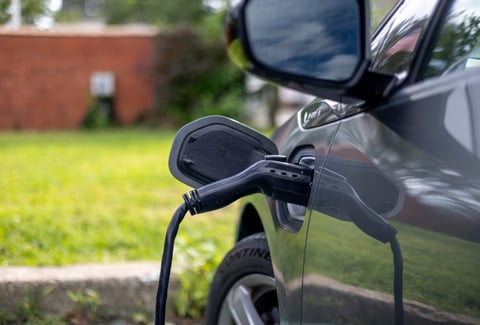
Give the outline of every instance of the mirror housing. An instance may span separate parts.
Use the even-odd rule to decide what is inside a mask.
[[[186,124],[177,133],[171,148],[169,159],[169,168],[173,176],[182,182],[195,188],[232,176],[242,171],[254,163],[263,159],[267,155],[275,155],[278,151],[276,145],[268,138],[262,134],[234,120],[221,116],[208,116]]]
[[[305,0],[239,0],[228,10],[225,31],[229,56],[234,63],[242,69],[253,74],[281,85],[318,96],[347,103],[350,96],[353,102],[359,98],[355,88],[366,72],[370,58],[370,32],[368,0],[339,0],[331,1]]]

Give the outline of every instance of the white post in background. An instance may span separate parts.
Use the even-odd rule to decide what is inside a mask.
[[[10,27],[16,29],[20,28],[21,24],[22,24],[21,11],[21,0],[12,0],[11,3],[11,16]]]

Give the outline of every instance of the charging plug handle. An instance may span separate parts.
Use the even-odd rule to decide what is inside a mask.
[[[214,182],[191,191],[183,195],[183,197],[191,215],[193,215],[222,208],[242,197],[256,193],[262,193],[274,199],[305,206],[307,205],[310,193],[313,174],[313,170],[307,167],[280,161],[270,160],[261,160],[243,171],[231,177]]]

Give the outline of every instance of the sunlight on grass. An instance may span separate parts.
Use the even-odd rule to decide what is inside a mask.
[[[0,133],[0,227],[0,265],[58,265],[74,263],[144,260],[160,260],[165,231],[172,214],[182,201],[181,194],[190,189],[173,178],[168,169],[168,156],[174,133],[142,130],[63,133]],[[234,212],[230,209],[207,216],[187,217],[180,228],[192,228],[208,236],[222,236],[233,244]],[[225,245],[218,250],[226,251],[229,247]]]

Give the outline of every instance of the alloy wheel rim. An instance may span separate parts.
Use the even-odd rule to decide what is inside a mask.
[[[278,324],[278,305],[276,297],[276,292],[275,279],[269,275],[261,274],[250,274],[239,279],[229,290],[223,302],[218,319],[218,324]]]

